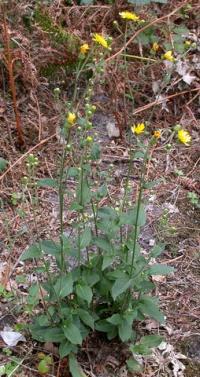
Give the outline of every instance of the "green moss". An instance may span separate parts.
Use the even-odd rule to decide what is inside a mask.
[[[60,26],[55,24],[48,14],[47,13],[43,11],[38,7],[35,11],[34,16],[35,22],[41,27],[43,31],[47,32],[50,40],[59,45],[64,45],[71,54],[75,54],[77,51],[80,44],[80,42],[79,38],[70,33],[66,31]]]

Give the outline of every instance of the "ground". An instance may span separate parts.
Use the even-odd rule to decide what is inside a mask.
[[[152,20],[166,16],[161,24],[156,23],[153,31],[163,45],[165,40],[171,41],[178,59],[185,64],[173,71],[155,54],[150,54],[152,39],[145,41],[146,35],[127,46],[127,53],[137,58],[128,61],[128,81],[121,69],[118,58],[111,60],[107,59],[104,82],[96,86],[93,101],[97,108],[93,120],[95,138],[101,146],[101,158],[94,168],[109,172],[109,201],[115,205],[120,198],[128,170],[129,124],[147,121],[150,132],[160,128],[162,135],[152,152],[152,157],[147,170],[148,178],[159,180],[156,188],[145,190],[148,220],[142,231],[140,242],[145,253],[156,240],[165,242],[166,248],[159,261],[174,267],[176,271],[168,277],[156,276],[156,293],[160,301],[160,306],[166,317],[166,325],[161,327],[153,320],[138,324],[138,332],[142,334],[153,332],[162,334],[166,341],[163,347],[145,360],[143,373],[133,374],[141,377],[156,376],[198,377],[200,373],[200,303],[199,296],[200,274],[200,261],[199,257],[200,239],[199,197],[200,191],[200,158],[199,129],[200,125],[199,98],[200,83],[199,76],[200,53],[198,2],[192,1],[178,12],[181,3],[174,1],[164,5],[156,3],[136,9],[144,19]],[[5,52],[5,34],[1,42],[1,57],[0,122],[2,131],[0,157],[9,162],[1,174],[0,245],[0,285],[1,289],[0,330],[6,325],[26,323],[30,321],[29,313],[23,311],[23,303],[26,299],[28,286],[35,277],[32,273],[30,264],[20,262],[20,256],[36,237],[35,218],[33,214],[31,198],[22,199],[21,179],[26,175],[26,157],[33,152],[39,159],[37,178],[55,177],[61,146],[58,134],[65,115],[65,102],[70,99],[73,91],[73,76],[78,52],[70,50],[69,41],[50,40],[48,28],[37,19],[33,19],[34,1],[28,3],[22,0],[5,7],[6,20],[12,40],[13,55],[17,60],[14,72],[17,96],[17,106],[23,130],[23,146],[19,143],[8,76],[8,67],[3,59]],[[76,38],[89,42],[93,32],[103,32],[113,36],[112,57],[123,47],[122,37],[112,24],[116,18],[122,28],[118,13],[131,5],[126,2],[116,2],[112,5],[100,2],[94,6],[67,6],[64,1],[52,1],[48,8],[48,14],[56,25],[60,25]],[[94,333],[84,345],[79,355],[79,361],[88,376],[95,377],[128,376],[125,364],[128,350],[115,340],[109,343],[104,337]],[[67,361],[59,361],[56,344],[40,344],[27,337],[25,342],[12,347],[11,354],[5,350],[0,357],[0,365],[8,365],[12,357],[16,357],[21,365],[16,371],[15,376],[37,376],[38,352],[53,355],[53,365],[47,376],[68,376]],[[59,230],[58,197],[54,188],[46,189],[40,188],[37,214],[37,237],[57,239]],[[172,130],[178,123],[192,135],[192,145],[188,146],[175,142]],[[186,27],[177,41],[180,46],[188,40],[195,44],[188,53],[176,51],[175,43],[178,34],[174,27]],[[134,203],[137,192],[139,164],[135,163],[131,174],[132,195],[131,199]],[[74,215],[72,211],[64,210],[65,229],[68,230]],[[133,84],[134,104],[126,98],[124,107],[124,94],[129,88]],[[113,123],[119,132],[119,137],[112,137],[107,129]],[[85,77],[80,84],[80,99],[88,78]],[[54,88],[61,89],[60,100],[56,98]],[[74,181],[69,180],[68,185],[73,193]],[[0,348],[6,348],[6,344],[1,339]],[[1,28],[5,31],[5,21],[1,20]],[[26,273],[29,279],[27,283],[22,278]],[[162,45],[159,57],[165,52]],[[146,63],[144,57],[154,60]],[[156,98],[163,101],[159,104],[155,102]]]

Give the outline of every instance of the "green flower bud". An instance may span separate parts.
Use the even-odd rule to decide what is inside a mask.
[[[178,124],[174,126],[173,129],[173,130],[177,132],[182,128],[180,124]]]

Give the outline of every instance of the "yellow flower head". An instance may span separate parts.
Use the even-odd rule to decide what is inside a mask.
[[[135,13],[128,11],[123,11],[118,14],[120,15],[122,19],[128,20],[135,21],[135,22],[140,21],[140,17],[135,14]]]
[[[94,42],[97,42],[95,43],[99,44],[105,48],[109,48],[109,46],[107,40],[101,35],[97,33],[96,32],[93,36],[93,38],[92,38]]]
[[[76,114],[71,112],[70,111],[67,115],[67,122],[71,125],[73,125],[75,123],[76,119]]]
[[[192,137],[191,139],[191,136],[188,131],[184,130],[185,129],[181,129],[179,130],[178,131],[178,138],[180,142],[186,145],[188,145],[191,141]]]
[[[132,132],[138,135],[144,132],[145,128],[145,127],[144,123],[138,123],[137,125],[133,125],[131,128]]]
[[[171,50],[169,51],[168,51],[163,55],[163,59],[166,60],[171,61],[169,62],[174,62],[175,60],[175,59]]]
[[[80,51],[82,54],[86,54],[88,51],[90,49],[88,44],[86,43],[80,46]]]
[[[156,42],[154,42],[152,46],[152,50],[155,52],[157,52],[158,51],[160,47],[158,43]]]
[[[153,136],[158,139],[161,137],[161,131],[160,130],[156,130],[155,132],[154,130]]]

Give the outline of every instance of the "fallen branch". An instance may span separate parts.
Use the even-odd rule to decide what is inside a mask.
[[[156,100],[146,105],[140,107],[135,110],[132,114],[133,115],[137,114],[152,107],[156,105],[158,105],[164,102],[166,102],[172,99],[173,98],[186,94],[192,92],[196,91],[200,91],[200,87],[196,87],[198,88],[192,88],[194,89],[187,90],[177,93],[167,96],[161,99]]]

